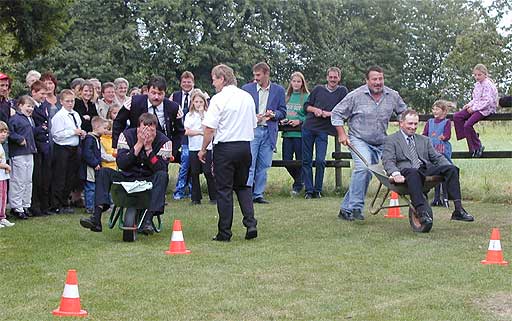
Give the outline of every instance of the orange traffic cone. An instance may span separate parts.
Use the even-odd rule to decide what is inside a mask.
[[[165,251],[165,254],[171,255],[182,254],[190,254],[191,252],[192,251],[186,249],[186,245],[185,244],[181,226],[181,221],[179,220],[175,220],[173,226],[173,231],[171,237],[170,245],[168,251]]]
[[[87,311],[81,309],[78,287],[77,277],[76,270],[68,270],[66,281],[59,308],[52,311],[52,315],[63,316],[76,316],[83,317],[88,315]]]
[[[388,214],[383,217],[388,218],[405,218],[405,216],[401,215],[400,211],[400,207],[398,207],[399,203],[398,199],[399,197],[397,193],[393,191],[391,193],[389,206],[397,206],[395,207],[388,208]]]
[[[482,264],[491,264],[504,265],[508,265],[508,262],[503,260],[503,255],[500,240],[500,233],[498,228],[493,228],[492,231],[486,259],[481,261]]]

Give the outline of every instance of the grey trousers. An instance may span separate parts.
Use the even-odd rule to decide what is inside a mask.
[[[32,187],[32,178],[34,162],[32,153],[28,155],[11,156],[11,168],[9,188],[9,202],[11,209],[22,213],[23,209],[31,207]]]

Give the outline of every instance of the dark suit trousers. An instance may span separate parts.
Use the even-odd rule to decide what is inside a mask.
[[[445,165],[443,166],[431,166],[427,168],[423,166],[420,169],[408,168],[401,170],[401,174],[405,177],[412,203],[415,208],[419,210],[425,210],[426,202],[422,189],[426,176],[431,176],[438,175],[443,177],[448,194],[449,199],[454,200],[460,200],[461,198],[459,175],[459,169],[453,165]]]
[[[216,144],[213,151],[213,162],[214,174],[217,186],[217,208],[219,216],[218,227],[218,236],[229,239],[232,235],[231,229],[233,217],[233,190],[236,193],[243,217],[242,223],[246,227],[256,227],[257,221],[254,216],[254,211],[252,197],[252,189],[247,184],[251,162],[250,142],[228,142]]]
[[[68,199],[71,192],[79,180],[78,172],[81,161],[78,146],[62,146],[54,143],[52,166],[52,171],[53,175],[52,178],[51,201],[52,208],[68,207]]]
[[[191,175],[192,186],[192,190],[191,201],[200,201],[202,197],[200,182],[200,173],[203,172],[206,178],[208,190],[208,193],[210,200],[217,200],[217,193],[215,181],[214,177],[212,173],[212,151],[207,151],[206,158],[206,162],[202,163],[198,158],[198,151],[189,151],[189,156]]]
[[[167,171],[158,171],[150,177],[144,178],[126,178],[121,172],[108,168],[102,168],[96,172],[95,183],[95,205],[107,207],[110,203],[110,189],[113,182],[119,182],[141,180],[151,181],[153,185],[151,191],[150,204],[148,211],[156,215],[162,214],[164,212],[165,202],[165,195],[169,180]]]
[[[43,210],[48,210],[50,207],[50,187],[52,179],[52,161],[50,153],[35,153],[34,156],[33,185],[32,200],[32,208]]]

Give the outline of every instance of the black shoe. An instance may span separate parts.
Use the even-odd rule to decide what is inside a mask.
[[[142,226],[141,233],[146,235],[150,235],[154,234],[155,230],[154,232],[153,226],[151,221],[147,222],[146,223],[143,227]]]
[[[12,217],[16,217],[14,218],[19,219],[25,220],[29,218],[28,217],[25,213],[26,212],[20,212],[16,211],[13,209],[11,209],[10,213]]]
[[[474,221],[474,217],[468,213],[463,209],[461,210],[456,210],[452,213],[451,220],[455,220],[462,221],[470,222]]]
[[[427,211],[416,211],[416,215],[420,221],[421,224],[432,224],[432,219]]]
[[[307,199],[312,199],[313,198],[313,194],[311,193],[306,193],[304,198]]]
[[[66,214],[74,214],[75,212],[73,208],[69,207],[65,207],[61,209],[61,213]]]
[[[431,206],[436,207],[440,207],[444,206],[443,202],[439,199],[434,199],[431,204]]]
[[[248,228],[247,229],[247,233],[246,231],[245,239],[248,240],[256,238],[258,234],[257,235],[257,231],[256,227],[250,227]]]
[[[264,204],[269,204],[270,202],[266,200],[262,197],[258,197],[258,198],[253,199],[253,203]]]
[[[33,214],[31,210],[32,209],[27,208],[23,208],[23,211],[27,217],[30,217],[37,216]]]
[[[312,197],[312,198],[316,198],[314,199],[319,198],[317,199],[322,198],[322,196],[320,192],[313,192]]]
[[[213,241],[224,242],[230,242],[230,238],[228,238],[218,235],[217,235],[212,238]]]
[[[341,219],[349,221],[353,221],[355,219],[352,217],[352,213],[349,212],[344,210],[345,209],[340,209],[338,216],[339,219]]]
[[[190,203],[190,205],[200,205],[201,203],[201,201],[196,201],[192,200]]]
[[[52,208],[48,210],[48,214],[50,215],[54,215],[61,214],[61,209],[59,208]]]
[[[80,220],[80,224],[82,227],[87,228],[94,232],[102,232],[102,226],[100,222],[97,222],[92,216],[88,218],[81,218]]]
[[[360,209],[353,209],[352,212],[352,216],[354,220],[365,220],[365,218],[363,214]]]

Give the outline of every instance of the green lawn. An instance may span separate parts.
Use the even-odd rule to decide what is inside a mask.
[[[142,236],[134,243],[122,243],[120,230],[106,230],[102,233],[93,233],[80,227],[78,223],[79,215],[64,215],[18,221],[15,227],[0,229],[1,271],[0,293],[2,300],[0,320],[54,320],[51,311],[59,306],[67,269],[77,269],[82,307],[88,311],[90,320],[512,320],[512,273],[510,267],[486,266],[479,264],[485,258],[492,226],[500,228],[505,259],[512,260],[511,207],[507,205],[480,203],[467,203],[465,208],[477,218],[475,223],[450,222],[448,209],[437,210],[432,231],[428,234],[413,234],[407,220],[385,219],[382,215],[372,216],[362,223],[340,221],[336,218],[340,197],[326,197],[320,200],[305,200],[301,198],[273,197],[271,205],[256,205],[256,215],[259,221],[259,238],[245,242],[240,212],[236,209],[232,243],[219,243],[209,240],[216,232],[216,209],[213,205],[190,206],[187,201],[171,201],[166,211],[164,232],[150,237]],[[168,249],[173,219],[181,219],[186,243],[192,254],[185,256],[168,256],[163,253]]]

